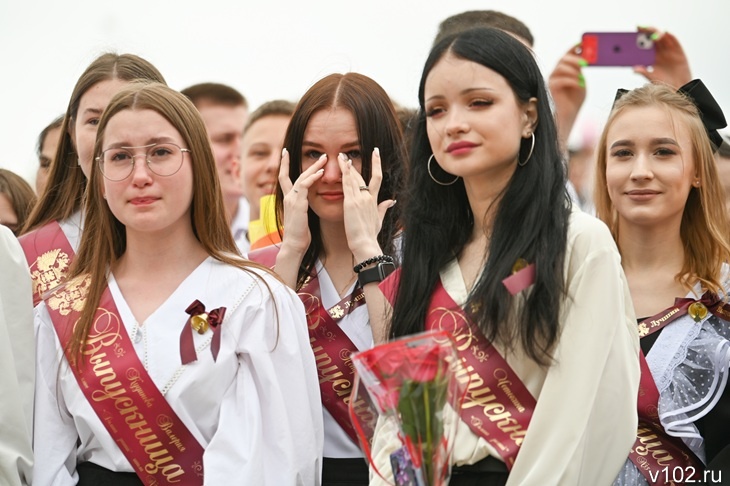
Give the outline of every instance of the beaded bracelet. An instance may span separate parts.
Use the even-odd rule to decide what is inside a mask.
[[[359,274],[362,269],[369,265],[374,263],[381,262],[394,263],[394,257],[387,255],[379,255],[370,258],[360,263],[353,267],[353,271]]]

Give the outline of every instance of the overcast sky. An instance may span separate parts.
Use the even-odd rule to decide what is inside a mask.
[[[176,0],[72,1],[32,0],[21,1],[0,0],[0,84],[4,97],[0,122],[0,166],[14,171],[32,182],[36,168],[35,145],[38,132],[52,119],[65,111],[73,86],[87,65],[99,54],[109,50],[136,53],[155,64],[175,90],[203,81],[223,82],[241,90],[253,108],[272,98],[298,99],[317,79],[333,72],[357,71],[373,78],[398,102],[412,107],[417,105],[417,87],[421,71],[439,21],[452,14],[471,9],[496,9],[515,16],[527,24],[536,40],[535,51],[546,78],[560,57],[588,31],[629,31],[640,25],[652,25],[676,34],[687,52],[694,75],[703,79],[730,118],[730,0],[542,0],[478,1],[416,0],[322,1]],[[610,108],[617,87],[634,88],[644,82],[628,68],[586,68],[588,95],[572,140],[579,140],[583,127],[599,129]]]

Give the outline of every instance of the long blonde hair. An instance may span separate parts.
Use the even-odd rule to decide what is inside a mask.
[[[106,126],[112,117],[124,110],[153,110],[168,120],[179,133],[190,153],[193,175],[193,196],[191,204],[191,221],[194,234],[208,254],[215,259],[248,271],[256,269],[271,273],[267,267],[242,259],[225,218],[222,195],[213,155],[204,123],[194,105],[183,95],[160,83],[142,83],[138,82],[123,90],[114,97],[104,112],[99,124],[94,151],[97,156],[101,153]],[[80,317],[74,328],[69,350],[76,365],[83,345],[86,341],[101,296],[107,284],[107,271],[126,250],[126,228],[112,213],[103,198],[103,177],[96,162],[92,166],[85,201],[86,218],[78,253],[70,270],[69,280],[90,277],[88,294]]]
[[[684,261],[682,269],[676,276],[676,280],[690,289],[698,280],[704,288],[716,291],[722,289],[721,278],[722,264],[730,261],[730,226],[724,203],[724,191],[719,181],[711,144],[697,108],[691,99],[665,85],[651,83],[628,92],[616,101],[600,138],[597,153],[597,166],[594,196],[597,216],[607,224],[617,242],[620,230],[617,211],[609,197],[606,178],[607,158],[607,134],[615,120],[626,111],[632,108],[655,106],[664,108],[674,123],[681,123],[688,129],[692,146],[692,152],[701,186],[691,188],[683,213],[680,229],[680,235],[684,249]]]

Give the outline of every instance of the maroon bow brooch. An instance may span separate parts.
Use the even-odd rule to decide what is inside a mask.
[[[214,361],[216,362],[220,346],[221,325],[224,319],[226,308],[222,307],[206,312],[205,307],[199,300],[196,300],[185,310],[190,316],[182,330],[180,337],[180,352],[182,364],[188,364],[197,360],[197,356],[193,336],[193,332],[200,334],[205,334],[211,328],[213,335],[210,346]]]

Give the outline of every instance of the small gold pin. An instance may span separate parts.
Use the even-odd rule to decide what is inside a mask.
[[[699,322],[707,316],[708,311],[705,305],[700,302],[695,302],[690,305],[688,309],[688,313],[693,320]]]
[[[514,274],[527,267],[528,266],[528,262],[523,258],[518,258],[514,264],[512,268],[512,274]]]
[[[337,319],[341,319],[344,315],[344,310],[338,305],[336,305],[336,306],[330,309],[329,312],[332,318]]]
[[[198,314],[191,317],[191,328],[200,334],[206,333],[209,328],[208,315],[207,313],[201,313],[203,314]]]

